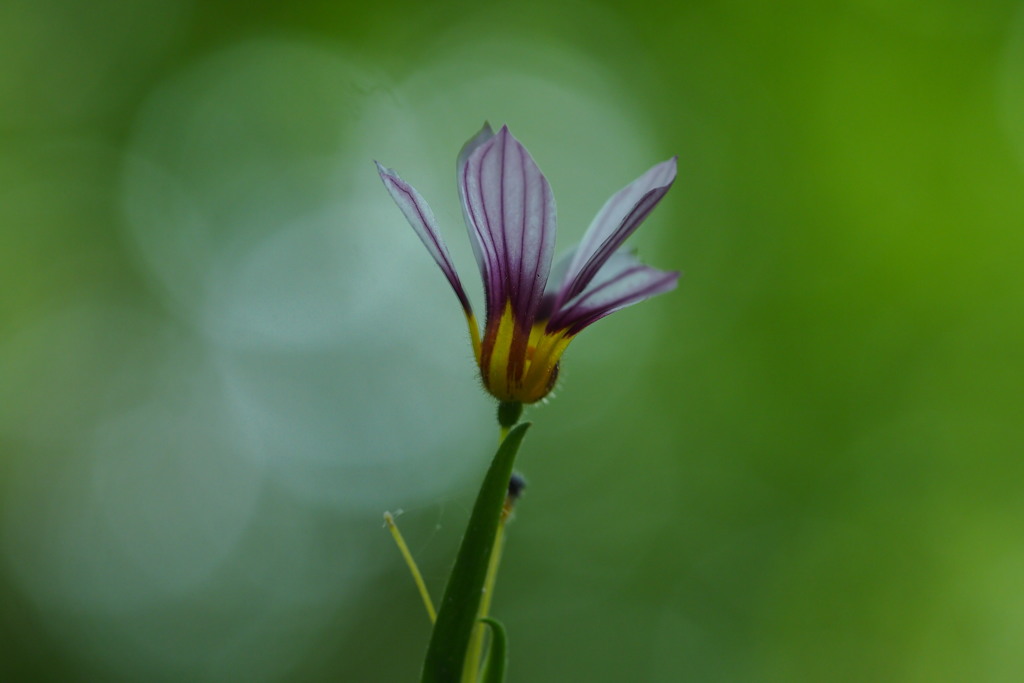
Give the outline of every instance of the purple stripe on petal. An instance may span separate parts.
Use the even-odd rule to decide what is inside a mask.
[[[550,319],[554,311],[554,305],[569,268],[575,256],[577,247],[575,247],[555,260],[550,271],[547,284],[537,311],[536,320],[541,321]]]
[[[485,122],[480,131],[464,144],[457,159],[456,172],[457,185],[464,218],[472,248],[483,280],[486,294],[488,286],[488,280],[486,272],[486,264],[485,249],[472,225],[469,214],[465,193],[464,175],[468,159],[477,148],[492,138],[494,134],[489,123]]]
[[[661,271],[641,264],[631,253],[620,251],[613,255],[579,295],[556,310],[547,327],[548,331],[567,330],[570,335],[574,335],[594,322],[616,311],[661,293],[668,292],[675,288],[679,276],[678,272]]]
[[[581,293],[622,244],[652,211],[674,182],[677,170],[676,156],[653,167],[637,179],[611,197],[598,213],[585,234],[557,297],[557,306],[572,299]]]
[[[381,178],[386,188],[448,280],[459,299],[465,312],[470,313],[471,307],[457,274],[445,244],[441,237],[432,211],[420,194],[393,171],[375,162]]]
[[[467,159],[460,175],[460,188],[471,235],[479,251],[481,268],[487,294],[488,317],[499,316],[506,300],[510,301],[517,320],[528,327],[532,324],[548,278],[554,244],[556,220],[554,199],[547,181],[525,148],[503,127],[495,136],[479,144]]]
[[[465,143],[460,151],[457,161],[457,177],[461,177],[461,172],[466,163],[471,155],[479,146],[488,141],[495,135],[489,123],[485,122],[480,130],[471,138]],[[460,185],[460,193],[463,191]]]

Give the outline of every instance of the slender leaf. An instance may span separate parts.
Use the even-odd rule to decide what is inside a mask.
[[[502,624],[493,618],[485,617],[480,620],[489,625],[491,632],[491,642],[489,652],[480,683],[504,683],[507,664],[507,639],[506,632]]]
[[[472,631],[476,623],[488,566],[503,505],[517,452],[530,423],[523,423],[513,427],[500,445],[482,484],[442,599],[426,656],[421,681],[425,683],[451,683],[460,679]]]

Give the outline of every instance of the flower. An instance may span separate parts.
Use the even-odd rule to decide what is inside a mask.
[[[482,334],[430,208],[419,193],[392,170],[376,164],[384,185],[445,275],[459,299],[467,319],[474,351],[485,388],[500,401],[530,404],[544,398],[556,383],[561,356],[572,339],[583,329],[612,312],[674,288],[680,273],[656,270],[640,263],[632,253],[619,249],[669,190],[676,176],[676,157],[656,165],[610,198],[594,218],[581,243],[552,266],[556,227],[555,201],[547,181],[524,146],[503,126],[496,135],[487,124],[463,148],[457,161],[457,183],[469,236],[481,273],[485,294],[485,324]]]

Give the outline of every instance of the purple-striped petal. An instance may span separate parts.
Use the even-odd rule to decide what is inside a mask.
[[[575,256],[578,246],[573,248],[555,260],[550,271],[546,287],[537,311],[536,320],[541,321],[550,319],[555,309],[555,304],[569,268]]]
[[[550,268],[556,228],[555,201],[547,181],[525,148],[503,127],[496,135],[479,143],[467,158],[461,170],[459,184],[470,233],[477,251],[486,292],[488,320],[500,316],[506,301],[510,302],[513,314],[522,325],[531,325],[546,284]]]
[[[432,211],[420,194],[411,186],[400,178],[394,170],[383,167],[379,162],[375,162],[381,178],[386,188],[448,280],[459,299],[464,310],[467,314],[471,313],[471,306],[459,279],[446,246],[441,237]]]
[[[461,177],[462,171],[471,155],[479,146],[488,141],[495,136],[489,122],[485,122],[480,130],[464,144],[457,158],[457,180]],[[462,184],[459,183],[460,198],[463,194]]]
[[[580,294],[623,243],[650,213],[670,188],[675,179],[677,170],[676,156],[653,167],[637,179],[611,197],[600,210],[588,229],[576,252],[556,301],[556,308]]]
[[[469,238],[486,290],[487,286],[487,267],[482,246],[470,219],[465,194],[465,185],[462,180],[467,162],[474,151],[495,136],[489,122],[485,122],[480,131],[465,143],[459,153],[456,166],[456,182]]]
[[[587,326],[611,313],[661,293],[668,292],[675,288],[679,276],[679,272],[661,271],[644,265],[631,253],[620,251],[610,257],[581,293],[557,309],[548,324],[547,331],[566,330],[569,335],[574,335]]]

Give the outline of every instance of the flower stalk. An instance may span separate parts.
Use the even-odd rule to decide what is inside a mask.
[[[450,683],[461,679],[473,631],[476,627],[485,585],[516,455],[530,423],[521,423],[510,429],[497,451],[479,492],[440,605],[425,660],[421,679],[422,683]]]
[[[482,595],[479,617],[480,622],[474,630],[471,639],[465,667],[463,672],[462,683],[476,683],[483,655],[485,651],[485,634],[488,622],[495,622],[489,617],[499,569],[504,551],[506,527],[511,517],[515,504],[525,488],[526,484],[525,480],[520,474],[513,474],[509,482],[507,495],[502,509]],[[495,653],[497,633],[496,628],[501,628],[500,624],[490,623],[491,640],[486,646],[489,650],[488,660],[493,664],[497,659],[505,657],[505,634],[501,632],[501,654]],[[508,428],[502,427],[502,431],[506,432]]]

